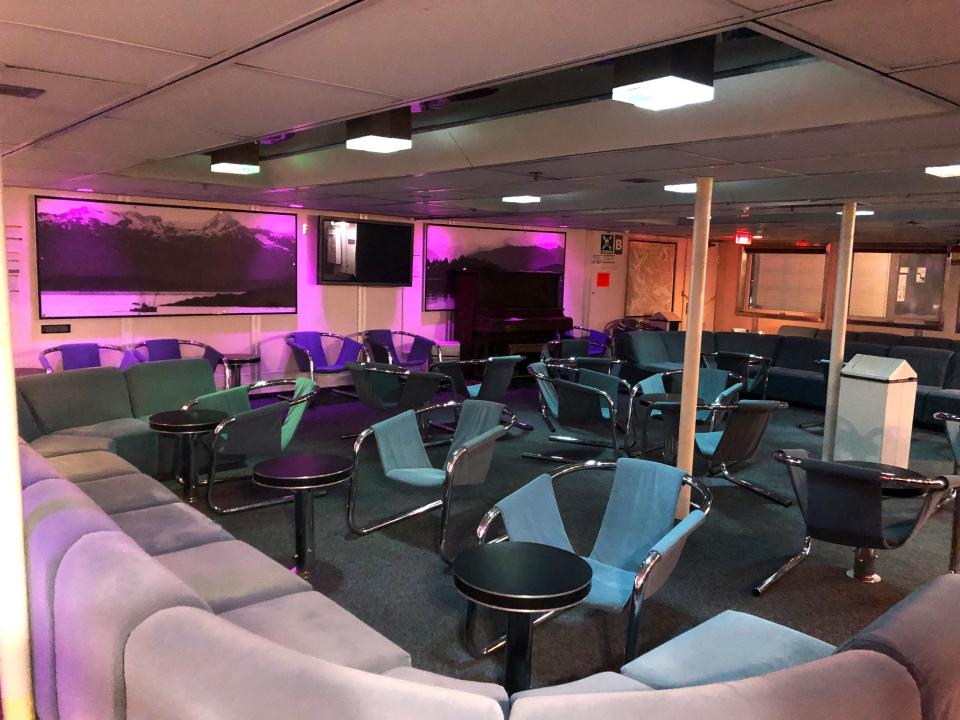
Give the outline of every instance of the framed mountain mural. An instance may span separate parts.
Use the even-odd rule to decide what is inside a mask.
[[[424,310],[453,310],[454,302],[451,271],[462,269],[500,271],[531,271],[564,274],[565,236],[563,232],[535,231],[427,224],[424,229],[425,237]]]
[[[38,289],[40,318],[116,317],[129,316],[295,313],[297,306],[297,230],[295,213],[274,213],[46,197],[37,196],[35,208]]]

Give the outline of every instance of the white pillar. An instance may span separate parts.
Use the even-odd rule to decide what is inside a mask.
[[[823,440],[821,459],[833,461],[835,449],[839,398],[840,393],[841,367],[843,361],[852,272],[856,212],[857,202],[847,202],[843,208],[841,233],[834,260],[836,271],[835,292],[832,319],[832,327],[829,371],[828,375]]]
[[[689,299],[686,330],[678,443],[677,466],[692,475],[693,471],[696,418],[704,307],[713,183],[713,177],[701,177],[696,180],[697,190],[694,215],[693,238],[691,250]],[[689,488],[685,488],[681,495],[678,515],[685,515],[689,502]]]
[[[30,660],[29,629],[23,525],[11,326],[7,268],[5,224],[3,206],[2,158],[0,160],[0,467],[3,471],[0,475],[0,693],[3,720],[26,720],[34,717]]]

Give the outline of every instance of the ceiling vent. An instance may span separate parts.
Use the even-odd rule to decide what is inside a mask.
[[[7,96],[30,99],[35,99],[46,92],[44,89],[5,84],[0,83],[0,95]]]

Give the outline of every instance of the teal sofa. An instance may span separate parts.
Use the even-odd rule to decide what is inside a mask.
[[[169,470],[172,459],[172,442],[170,438],[161,443],[157,434],[149,428],[148,419],[153,413],[178,409],[194,398],[216,390],[210,364],[200,358],[136,364],[123,371],[106,367],[75,370],[18,378],[16,383],[19,433],[41,456],[53,458],[76,453],[104,451],[113,453],[134,465],[140,471],[152,475],[161,470]]]

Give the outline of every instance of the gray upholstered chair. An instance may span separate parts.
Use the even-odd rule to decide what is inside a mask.
[[[806,528],[802,549],[753,589],[754,593],[760,595],[808,556],[814,539],[871,551],[878,549],[895,549],[910,540],[936,511],[946,495],[960,487],[960,476],[954,475],[935,478],[917,478],[897,477],[882,469],[813,459],[806,450],[778,450],[773,457],[787,467]],[[889,497],[889,490],[914,490],[923,493],[918,509],[909,499],[906,509],[900,504],[903,498]],[[956,506],[949,570],[954,573],[958,571],[958,519],[960,515]],[[877,582],[880,577],[876,576],[867,581]]]
[[[481,400],[465,400],[460,408],[458,423],[445,459],[440,469],[433,466],[427,454],[427,445],[422,441],[419,418],[437,410],[448,409],[457,403],[443,403],[415,411],[409,410],[375,424],[361,433],[354,444],[354,464],[348,499],[348,522],[351,530],[358,535],[366,535],[405,520],[441,508],[441,516],[438,549],[442,557],[449,561],[447,550],[447,531],[453,488],[458,486],[477,485],[485,482],[492,458],[496,441],[505,434],[512,421],[502,424],[505,408],[502,404]],[[361,455],[368,438],[375,439],[384,478],[389,482],[412,488],[439,490],[440,497],[422,506],[393,513],[389,516],[364,523],[357,515],[362,472]]]
[[[477,531],[479,543],[486,542],[493,522],[500,518],[506,530],[506,539],[544,544],[574,552],[563,523],[554,488],[555,480],[583,471],[600,469],[615,472],[599,531],[591,553],[584,558],[593,571],[591,590],[582,604],[614,613],[630,608],[625,650],[625,663],[635,658],[639,632],[639,617],[643,601],[654,594],[667,580],[678,562],[688,537],[705,519],[711,504],[710,491],[677,468],[641,459],[620,458],[617,462],[589,462],[571,465],[538,477],[499,502],[485,514]],[[503,645],[503,639],[480,649],[474,641],[476,605],[469,603],[465,629],[470,649],[476,654],[489,654]],[[687,515],[675,524],[675,515],[682,485],[690,486],[695,494]],[[549,612],[534,619],[535,626],[558,613]]]

